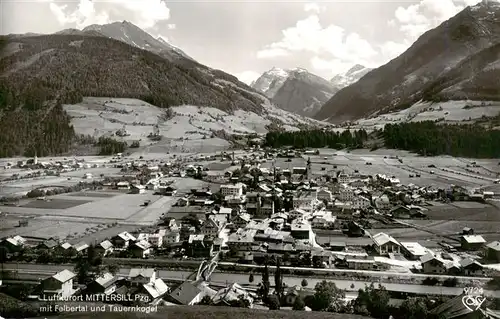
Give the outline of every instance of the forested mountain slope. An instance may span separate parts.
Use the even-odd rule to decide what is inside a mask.
[[[129,45],[120,41],[99,36],[54,34],[28,37],[0,37],[0,106],[2,110],[0,121],[0,142],[1,156],[20,154],[35,146],[40,154],[49,154],[69,147],[71,129],[64,113],[60,107],[52,107],[57,104],[79,102],[83,96],[129,97],[138,98],[160,107],[188,104],[215,107],[225,111],[239,110],[262,112],[262,104],[266,99],[232,76],[216,70],[207,73],[194,62],[189,65],[179,65],[153,53]],[[62,131],[67,132],[68,138],[61,140],[62,135],[51,132]],[[41,130],[45,125],[51,129]]]

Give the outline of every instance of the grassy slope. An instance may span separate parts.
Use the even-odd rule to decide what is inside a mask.
[[[343,314],[337,314],[325,312],[313,312],[291,311],[284,310],[278,311],[274,311],[250,309],[223,307],[197,306],[172,306],[159,309],[157,313],[152,313],[148,315],[140,313],[106,313],[105,319],[131,318],[151,318],[158,319],[169,318],[196,319],[220,319],[224,318],[239,319],[279,319],[283,318],[292,319],[306,318],[311,319],[359,319],[368,318],[363,316]],[[102,313],[73,313],[53,318],[82,319],[103,317]]]

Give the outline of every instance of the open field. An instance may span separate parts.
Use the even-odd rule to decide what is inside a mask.
[[[441,205],[436,205],[437,203],[432,203],[436,206],[428,206],[426,213],[430,220],[444,220],[449,219],[465,221],[497,222],[500,222],[500,210],[496,207],[479,203],[469,202],[452,202],[454,203],[447,204],[439,203]]]
[[[64,108],[71,118],[71,122],[78,134],[90,135],[96,137],[114,135],[117,130],[125,129],[128,135],[123,137],[114,137],[128,142],[136,140],[141,141],[142,152],[211,152],[227,149],[231,144],[225,140],[213,136],[213,132],[223,131],[229,134],[264,134],[268,131],[267,126],[274,121],[281,122],[286,130],[298,130],[298,126],[305,125],[321,127],[327,124],[287,112],[267,103],[263,99],[264,112],[260,114],[239,110],[229,113],[210,107],[202,107],[187,105],[169,108],[171,112],[167,114],[166,109],[162,109],[137,99],[85,97],[83,102],[73,105],[65,105]],[[158,125],[160,135],[164,137],[160,142],[151,142],[147,136],[154,131],[154,125]]]
[[[464,221],[450,220],[404,220],[406,223],[419,226],[423,226],[431,230],[439,233],[443,235],[454,236],[458,238],[461,234],[463,227],[469,227],[474,229],[475,233],[483,236],[487,242],[495,241],[496,240],[500,240],[500,222],[469,221],[469,220]]]
[[[90,242],[112,236],[124,230],[129,231],[156,223],[163,214],[167,213],[180,195],[190,192],[190,189],[211,186],[206,182],[189,178],[177,178],[172,185],[178,189],[178,197],[167,197],[155,195],[150,191],[140,194],[128,194],[124,191],[107,190],[103,191],[84,191],[54,195],[49,197],[49,200],[23,199],[19,201],[19,206],[3,206],[2,211],[6,216],[1,217],[0,237],[18,235],[45,238],[56,237],[75,241],[84,239]],[[25,227],[18,227],[19,221],[24,219],[29,219],[29,225]],[[144,202],[150,200],[149,206],[143,206]]]
[[[493,185],[496,175],[487,170],[476,169],[479,173],[472,173],[464,171],[459,174],[455,173],[456,168],[461,168],[465,169],[468,164],[475,160],[471,159],[455,158],[448,156],[426,157],[421,156],[404,151],[380,149],[372,152],[365,150],[354,150],[349,152],[337,151],[330,149],[320,149],[320,155],[303,155],[304,159],[310,158],[314,164],[313,169],[316,173],[321,173],[321,167],[325,167],[326,171],[333,169],[333,165],[337,165],[337,169],[342,169],[347,173],[352,173],[357,169],[360,173],[370,175],[383,174],[389,176],[394,176],[400,180],[403,184],[408,184],[412,183],[422,186],[448,187],[451,185],[456,185],[471,188],[483,187],[489,185]],[[476,161],[479,165],[488,164],[491,166],[499,164],[497,160],[484,160]],[[390,156],[398,156],[402,161],[402,163],[396,159],[391,159]],[[419,178],[408,176],[420,174]],[[430,168],[429,165],[433,165],[437,168]],[[367,165],[368,161],[372,165]]]
[[[33,189],[43,187],[62,187],[73,186],[77,184],[81,181],[89,182],[101,180],[102,177],[121,176],[119,168],[114,168],[111,164],[106,164],[106,166],[82,169],[61,173],[60,176],[43,176],[32,178],[21,178],[16,180],[2,181],[0,184],[0,196],[11,195],[9,196],[19,195],[23,195]],[[0,179],[4,179],[13,175],[14,174],[19,174],[19,176],[24,176],[32,172],[25,169],[13,169],[8,169],[0,170],[1,174]],[[0,165],[4,165],[8,162],[14,163],[17,161],[4,159]],[[91,179],[83,179],[85,173],[93,174]],[[92,160],[85,157],[86,162],[90,164],[94,164],[98,162]],[[48,158],[41,158],[40,161],[49,160]],[[100,165],[102,165],[102,158],[98,160]],[[108,161],[112,157],[107,157]]]
[[[25,208],[46,209],[54,209],[58,210],[63,209],[67,209],[91,202],[91,201],[76,200],[58,199],[51,199],[50,201],[38,200],[33,200],[21,206],[21,207]]]
[[[176,319],[180,318],[187,319],[211,319],[232,318],[245,319],[249,318],[256,319],[281,319],[285,318],[294,319],[304,318],[313,319],[354,319],[371,318],[362,316],[347,314],[341,314],[325,312],[309,312],[299,311],[277,310],[272,311],[264,310],[227,307],[203,306],[168,306],[164,307],[159,307],[157,311],[149,314],[129,312],[118,313],[114,312],[106,313],[105,316],[108,319],[148,318],[155,319]],[[82,312],[62,315],[48,318],[73,319],[77,319],[98,318],[103,316],[103,313],[86,313]]]
[[[500,113],[500,103],[497,101],[448,101],[435,103],[429,102],[419,102],[406,109],[396,112],[380,115],[367,119],[363,119],[355,122],[354,129],[362,128],[369,129],[382,128],[386,124],[402,122],[433,121],[444,118],[443,123],[457,123],[466,122],[470,120],[477,120],[484,116],[489,117],[494,117]]]
[[[57,237],[61,239],[71,239],[81,234],[86,234],[95,233],[96,230],[104,229],[108,225],[94,223],[83,221],[73,221],[57,220],[45,217],[32,218],[28,219],[28,226],[24,227],[16,227],[20,218],[8,215],[10,216],[1,217],[0,221],[2,225],[0,228],[0,236],[12,236],[16,235],[43,238]]]

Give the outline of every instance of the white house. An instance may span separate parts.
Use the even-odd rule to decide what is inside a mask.
[[[343,172],[338,175],[337,179],[340,184],[348,184],[350,181],[350,177],[347,173],[343,173]]]
[[[373,236],[372,239],[374,242],[376,251],[381,255],[386,255],[390,253],[400,253],[400,248],[401,246],[399,242],[391,236],[382,232]]]
[[[389,209],[391,208],[391,204],[389,199],[387,195],[383,195],[379,197],[376,197],[373,199],[375,207],[378,209]]]
[[[53,296],[57,298],[62,299],[72,296],[76,292],[73,288],[73,280],[76,276],[74,273],[66,269],[65,269],[52,276],[45,279],[41,282],[41,286],[44,296]]]
[[[354,198],[353,204],[353,208],[356,209],[365,209],[369,207],[370,207],[371,203],[370,200],[365,197],[361,196],[358,196]]]
[[[131,189],[131,193],[134,194],[143,194],[145,192],[146,188],[145,186],[141,185],[132,185]]]
[[[332,196],[332,192],[326,189],[319,189],[321,190],[317,190],[316,195],[317,199],[322,201],[327,200],[325,201],[331,202],[333,197]]]
[[[231,184],[223,185],[220,187],[220,191],[222,196],[226,196],[230,195],[237,196],[242,196],[243,194],[243,185],[238,183],[239,184],[233,185]]]
[[[354,199],[354,190],[350,188],[344,188],[340,190],[339,195],[339,200],[343,202],[352,202]]]

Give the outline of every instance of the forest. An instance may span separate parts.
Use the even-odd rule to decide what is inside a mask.
[[[63,108],[61,103],[75,103],[80,101],[81,97],[78,93],[61,91],[57,95],[46,89],[39,82],[28,88],[16,89],[4,82],[0,82],[0,157],[12,157],[18,155],[32,156],[36,154],[40,156],[45,156],[67,152],[74,141],[75,134],[69,118]]]
[[[365,142],[368,138],[367,132],[363,130],[350,131],[346,130],[341,133],[331,131],[315,130],[302,130],[304,131],[286,132],[270,132],[266,134],[265,141],[265,145],[276,148],[286,146],[292,146],[296,148],[319,148],[326,147],[335,149],[352,148],[362,148]]]
[[[446,155],[476,158],[495,158],[500,157],[500,131],[486,128],[482,126],[478,125],[439,124],[431,121],[417,122],[393,124],[387,124],[382,133],[385,147],[411,151],[425,156]]]
[[[99,155],[113,155],[117,153],[121,153],[125,151],[127,148],[127,144],[126,142],[118,141],[114,139],[107,137],[100,137],[97,143],[97,146],[99,146]]]
[[[34,156],[35,152],[39,156],[53,155],[68,152],[75,142],[73,128],[70,124],[70,120],[63,108],[62,104],[73,104],[81,102],[84,96],[134,98],[140,99],[159,107],[168,108],[169,106],[187,104],[212,106],[227,110],[241,109],[259,111],[261,100],[250,93],[243,91],[241,87],[212,85],[213,75],[198,65],[174,63],[153,53],[130,46],[123,42],[98,36],[59,35],[12,38],[0,35],[0,50],[6,50],[10,52],[0,58],[0,157],[12,157],[18,155]],[[224,80],[237,82],[235,78],[222,72],[212,71]]]

